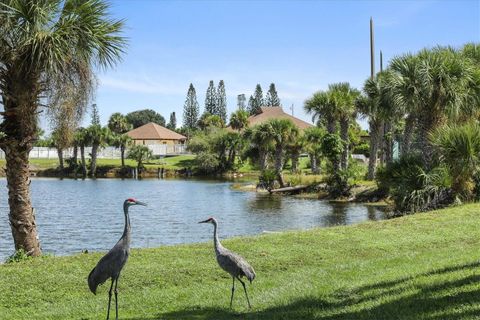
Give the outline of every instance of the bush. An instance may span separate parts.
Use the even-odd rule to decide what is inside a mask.
[[[220,163],[217,157],[213,154],[208,152],[203,152],[198,153],[197,156],[194,161],[198,171],[201,173],[206,174],[216,173],[220,164]]]
[[[143,167],[143,163],[153,158],[153,154],[151,150],[146,146],[140,145],[134,145],[128,152],[127,158],[137,161],[137,167],[139,171]]]
[[[376,180],[379,188],[383,193],[391,196],[395,204],[396,210],[400,212],[407,212],[411,213],[439,208],[452,203],[453,199],[451,189],[451,178],[446,167],[442,166],[436,167],[429,171],[424,168],[421,157],[417,155],[407,155],[389,164],[385,168],[381,168],[377,171]]]
[[[354,154],[362,154],[366,156],[368,158],[370,155],[370,145],[367,143],[362,143],[362,144],[355,146],[352,152]]]
[[[271,169],[266,169],[260,174],[259,179],[259,184],[258,186],[268,190],[270,190],[274,188],[275,182],[277,178],[276,171]]]

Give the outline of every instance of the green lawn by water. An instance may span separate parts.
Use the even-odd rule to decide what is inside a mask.
[[[257,277],[249,291],[253,309],[248,311],[242,291],[237,291],[233,310],[228,309],[231,279],[216,266],[212,243],[134,250],[119,282],[120,319],[452,319],[478,319],[480,312],[480,236],[479,221],[480,205],[474,204],[381,222],[367,222],[359,225],[239,238],[224,241],[224,245],[244,255],[256,269]],[[62,257],[49,257],[0,266],[0,319],[101,319],[105,317],[108,285],[101,286],[96,297],[89,292],[86,281],[87,275],[100,257],[100,253]],[[205,232],[212,232],[210,226],[205,226]],[[163,232],[160,224],[158,232]]]

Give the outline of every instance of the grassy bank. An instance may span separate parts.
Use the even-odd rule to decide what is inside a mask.
[[[134,250],[119,283],[121,319],[475,319],[480,311],[479,215],[480,205],[465,206],[381,222],[373,222],[352,226],[273,234],[224,241],[225,245],[243,254],[257,270],[257,277],[249,291],[254,308],[248,312],[242,291],[238,289],[233,311],[228,309],[231,279],[216,267],[211,243],[138,250]],[[2,319],[100,319],[104,317],[108,286],[103,284],[96,297],[88,291],[86,277],[101,255],[96,253],[67,257],[50,257],[0,266],[0,314]],[[206,232],[212,232],[211,228],[203,226]]]

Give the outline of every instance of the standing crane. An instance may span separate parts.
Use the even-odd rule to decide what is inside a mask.
[[[111,250],[104,256],[100,260],[90,273],[88,277],[88,284],[92,293],[96,294],[96,290],[98,286],[104,283],[107,279],[111,278],[111,284],[109,292],[109,299],[107,313],[107,320],[109,319],[113,284],[115,283],[114,291],[115,295],[116,319],[118,319],[118,303],[117,296],[118,292],[117,289],[118,279],[122,270],[128,259],[130,248],[130,240],[131,230],[129,214],[129,207],[135,205],[141,205],[146,206],[146,204],[131,198],[125,200],[123,205],[125,220],[125,225],[123,234],[119,240]]]
[[[250,265],[244,258],[237,254],[223,247],[218,238],[217,233],[217,222],[215,218],[212,217],[206,220],[198,222],[201,223],[210,223],[214,225],[214,243],[216,258],[219,265],[223,270],[227,272],[231,275],[233,280],[230,304],[230,308],[232,308],[233,299],[235,288],[235,279],[237,279],[243,286],[246,297],[248,304],[249,310],[251,307],[250,302],[248,296],[245,284],[246,283],[240,279],[244,276],[252,283],[256,275],[254,269]]]

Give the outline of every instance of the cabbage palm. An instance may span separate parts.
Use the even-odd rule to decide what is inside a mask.
[[[107,67],[115,64],[123,50],[125,39],[118,34],[122,31],[123,22],[114,20],[108,15],[108,6],[104,0],[81,1],[75,0],[0,0],[0,88],[4,110],[4,118],[0,130],[6,134],[0,141],[0,147],[4,150],[6,157],[7,184],[9,189],[10,223],[16,249],[23,249],[30,255],[38,257],[41,253],[30,194],[29,183],[28,156],[36,137],[40,101],[49,103],[62,97],[62,86],[72,85],[82,93],[79,108],[86,105],[86,99],[92,87],[92,65]]]
[[[246,111],[242,110],[238,110],[230,115],[230,125],[232,129],[240,131],[248,126],[248,121],[249,113]]]
[[[276,174],[280,187],[284,187],[284,182],[283,178],[282,173],[284,162],[284,158],[287,145],[293,142],[297,139],[299,135],[299,131],[297,127],[288,119],[273,119],[267,122],[271,129],[267,132],[271,135],[271,139],[274,143],[274,148],[275,170]]]
[[[304,130],[305,144],[305,150],[308,152],[310,160],[310,166],[313,174],[320,174],[320,161],[322,144],[323,138],[326,133],[323,128],[316,127],[312,127]]]
[[[120,148],[121,156],[121,166],[124,167],[125,165],[125,153],[126,147],[131,140],[126,133],[134,127],[128,122],[126,117],[118,112],[111,115],[108,123],[108,127],[112,133],[112,142],[115,147]]]
[[[258,152],[258,156],[259,168],[262,173],[267,167],[267,163],[268,153],[272,146],[273,142],[271,130],[271,126],[266,122],[247,128],[244,133],[244,137],[249,141],[251,149],[256,149]]]
[[[480,164],[480,126],[477,124],[470,123],[461,126],[449,125],[440,128],[430,134],[430,139],[434,146],[438,148],[441,158],[449,168],[450,174],[453,180],[452,185],[452,189],[456,195],[466,199],[471,199],[473,190],[475,184],[473,178],[478,172]]]
[[[86,129],[82,127],[80,127],[75,131],[74,136],[74,143],[80,150],[81,163],[82,173],[83,178],[86,178],[87,174],[86,160],[85,157],[85,147],[89,145],[90,145],[90,143],[89,136]]]
[[[329,91],[319,91],[314,93],[312,97],[306,100],[304,104],[304,109],[308,114],[312,114],[312,121],[315,122],[320,121],[327,129],[328,133],[335,133],[336,131],[337,121],[335,111],[336,111],[336,107],[332,99]]]
[[[369,180],[373,180],[375,175],[379,147],[383,144],[383,131],[386,120],[391,120],[393,112],[390,107],[390,103],[387,90],[385,86],[385,79],[388,75],[388,73],[379,73],[373,78],[366,79],[363,89],[365,96],[359,97],[356,101],[356,107],[360,114],[369,118],[370,151],[367,179]]]
[[[342,83],[329,84],[329,92],[335,109],[334,113],[340,124],[340,136],[344,143],[344,146],[341,158],[341,167],[344,171],[348,168],[349,148],[349,138],[348,131],[351,121],[355,120],[356,114],[355,101],[360,96],[360,92],[356,89],[351,87],[349,83],[346,82]]]
[[[103,148],[111,139],[111,133],[108,127],[102,127],[97,124],[93,124],[88,127],[86,132],[87,136],[86,138],[92,144],[90,170],[89,175],[95,179],[96,174],[97,164],[97,155],[99,148]]]
[[[414,57],[409,55],[393,59],[390,67],[396,76],[392,77],[391,87],[394,101],[397,105],[404,105],[410,107],[410,114],[416,114],[419,127],[419,147],[422,151],[422,158],[426,166],[431,167],[434,149],[428,135],[446,121],[449,116],[457,116],[471,100],[476,91],[471,90],[475,77],[475,69],[471,60],[464,57],[454,50],[442,48],[436,48],[431,50],[423,50]]]

